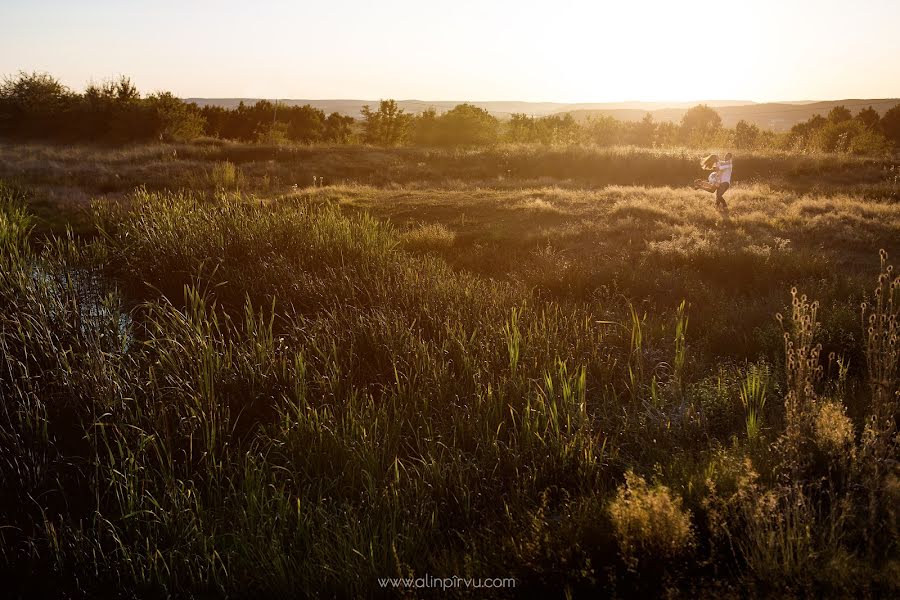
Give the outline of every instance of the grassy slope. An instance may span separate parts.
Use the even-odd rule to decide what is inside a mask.
[[[764,185],[740,185],[729,192],[729,219],[722,219],[708,194],[685,189],[612,187],[601,190],[577,190],[552,187],[515,190],[382,190],[364,187],[341,187],[312,193],[312,197],[328,198],[351,210],[362,210],[395,223],[403,232],[406,248],[436,253],[452,265],[487,276],[519,279],[546,297],[586,300],[594,297],[625,298],[659,314],[673,310],[683,298],[690,303],[697,341],[713,356],[740,358],[766,353],[773,358],[781,350],[773,315],[784,310],[789,287],[796,285],[837,309],[828,325],[829,345],[854,343],[840,332],[851,327],[856,317],[853,309],[865,285],[877,273],[873,249],[885,248],[894,256],[900,249],[900,206],[894,203],[866,201],[846,196],[807,196],[775,191]]]
[[[656,150],[629,148],[542,148],[509,146],[477,151],[432,150],[413,148],[382,149],[359,147],[270,147],[244,144],[216,143],[185,145],[148,145],[120,148],[89,146],[17,145],[0,144],[0,177],[27,185],[33,190],[36,214],[51,230],[60,231],[65,220],[74,220],[69,207],[85,207],[92,197],[120,198],[140,185],[152,190],[177,189],[212,190],[223,187],[266,195],[283,193],[295,185],[303,187],[312,183],[313,177],[324,177],[328,184],[354,184],[381,187],[399,184],[435,188],[484,186],[503,190],[552,185],[575,189],[594,188],[610,185],[682,186],[700,175],[696,162],[698,150]],[[800,156],[751,153],[739,155],[737,177],[740,181],[761,183],[782,191],[896,200],[900,183],[900,167],[896,160],[825,156]],[[216,171],[226,161],[237,167],[233,178],[222,178]],[[75,216],[75,224],[89,229],[89,219]],[[59,212],[66,212],[66,219],[60,219]]]

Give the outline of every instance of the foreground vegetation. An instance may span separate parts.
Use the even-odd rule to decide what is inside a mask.
[[[703,195],[669,187],[688,177],[692,157],[632,150],[441,152],[276,149],[222,144],[108,151],[43,147],[5,149],[0,166],[30,189],[4,185],[0,196],[0,565],[15,594],[366,596],[383,594],[379,576],[516,577],[514,594],[752,596],[888,596],[900,593],[900,467],[898,463],[898,277],[879,248],[899,253],[900,210],[890,163],[828,157],[749,156],[744,164],[759,180],[730,190],[727,219]],[[99,196],[76,234],[44,226],[31,214],[67,182],[85,196]],[[98,190],[96,173],[109,173],[110,189]],[[306,186],[324,175],[333,186]]]

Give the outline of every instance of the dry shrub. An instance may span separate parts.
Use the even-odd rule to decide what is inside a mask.
[[[694,536],[689,513],[682,509],[682,500],[674,496],[669,488],[659,483],[650,488],[644,478],[629,471],[626,475],[626,483],[619,487],[616,497],[609,506],[609,513],[623,558],[631,568],[636,568],[640,557],[673,558],[684,554],[694,545]]]
[[[446,249],[452,247],[456,238],[456,233],[444,225],[439,223],[432,223],[423,225],[404,234],[402,239],[404,247],[414,250],[431,251]]]
[[[817,446],[828,455],[837,455],[845,451],[851,446],[854,440],[854,430],[853,423],[846,414],[845,407],[840,402],[832,401],[825,401],[819,407],[813,423],[814,439]]]

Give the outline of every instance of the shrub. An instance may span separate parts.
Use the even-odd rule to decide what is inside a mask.
[[[626,475],[626,481],[618,490],[608,509],[623,558],[632,568],[636,568],[640,560],[656,558],[670,559],[686,553],[695,542],[689,514],[681,506],[681,498],[674,497],[669,487],[659,484],[650,487],[642,477],[630,471]]]
[[[702,147],[710,144],[722,126],[721,116],[712,108],[704,104],[700,104],[689,109],[682,118],[680,128],[680,137],[682,142],[692,147]]]
[[[413,115],[407,113],[397,105],[395,100],[381,100],[377,110],[373,110],[367,105],[362,108],[365,142],[373,144],[387,146],[396,145],[406,140],[409,134],[413,119]]]
[[[222,161],[214,164],[209,173],[208,178],[211,185],[218,190],[239,190],[243,182],[243,172],[230,161]]]
[[[183,141],[192,140],[200,137],[204,134],[205,120],[197,110],[196,105],[187,104],[169,92],[161,92],[148,97],[146,102],[155,119],[154,129],[158,132],[159,137],[166,141]]]
[[[880,123],[881,128],[886,138],[896,146],[900,147],[900,103],[886,112]]]
[[[470,104],[465,103],[456,106],[438,117],[433,109],[426,111],[413,122],[413,140],[428,145],[455,147],[462,146],[484,146],[496,143],[499,138],[499,121],[485,110]]]
[[[828,454],[836,455],[847,449],[854,441],[854,430],[852,421],[847,417],[845,407],[839,401],[824,401],[818,408],[814,421],[814,438],[818,447]]]
[[[29,73],[21,72],[15,77],[7,77],[0,84],[0,134],[20,138],[49,138],[59,136],[60,131],[64,131],[76,98],[70,90],[47,73]]]

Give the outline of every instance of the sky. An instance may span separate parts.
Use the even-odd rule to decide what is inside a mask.
[[[47,71],[75,90],[115,76],[128,75],[143,92],[169,90],[182,97],[226,97],[332,99],[511,100],[573,102],[732,100],[770,101],[900,97],[900,0],[756,0],[704,2],[669,0],[560,0],[539,2],[495,0],[242,0],[154,0],[0,0],[0,76],[23,71]]]

